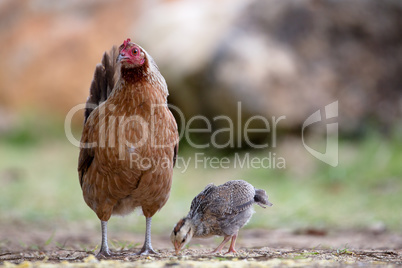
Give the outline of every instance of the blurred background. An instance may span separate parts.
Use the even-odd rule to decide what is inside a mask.
[[[323,230],[340,229],[365,230],[372,232],[401,231],[402,215],[402,130],[401,126],[402,96],[402,2],[397,0],[365,1],[304,0],[300,1],[216,0],[192,1],[179,0],[141,1],[70,1],[32,0],[26,1],[0,0],[0,226],[1,232],[0,246],[10,243],[12,235],[23,229],[29,231],[16,242],[27,246],[30,226],[43,231],[35,243],[42,243],[54,234],[86,230],[95,233],[94,241],[100,240],[99,221],[83,200],[76,170],[79,149],[67,140],[64,128],[65,115],[76,105],[85,103],[95,67],[104,52],[129,37],[148,51],[156,61],[169,86],[169,101],[181,110],[187,120],[197,114],[211,119],[220,114],[236,119],[238,102],[242,105],[241,116],[244,120],[258,114],[266,118],[286,116],[277,126],[277,145],[262,151],[244,146],[222,150],[210,149],[201,151],[204,155],[234,158],[235,154],[263,159],[270,152],[286,160],[286,168],[232,168],[222,169],[177,167],[175,171],[171,197],[166,206],[154,218],[153,229],[155,233],[168,235],[176,222],[187,213],[192,199],[210,182],[219,184],[231,179],[244,179],[268,192],[274,206],[266,210],[259,209],[246,228],[288,229],[296,231],[311,228]],[[335,101],[339,103],[339,166],[332,167],[316,159],[304,149],[300,136],[303,123],[312,113]],[[123,219],[113,218],[110,222],[110,235],[122,230],[141,234],[145,228],[144,217],[134,214]],[[308,145],[319,150],[325,149],[325,123],[318,123],[308,131]],[[79,140],[82,127],[83,110],[72,117],[73,136]],[[193,159],[196,151],[182,139],[180,153],[184,159]],[[272,136],[255,132],[251,139],[255,143],[272,142]],[[210,134],[192,137],[200,143],[210,139]],[[221,121],[213,121],[213,130],[228,126]]]

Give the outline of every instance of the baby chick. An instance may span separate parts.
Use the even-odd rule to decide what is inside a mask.
[[[255,203],[261,207],[272,206],[265,191],[260,189],[255,189],[252,185],[245,181],[241,180],[231,180],[219,186],[212,184],[207,185],[205,189],[193,199],[190,210],[187,216],[179,221],[174,228],[171,234],[171,240],[175,248],[176,254],[190,241],[192,237],[207,237],[215,235],[224,237],[223,242],[211,253],[219,253],[227,242],[232,238],[228,253],[236,253],[235,244],[238,232],[250,219],[254,211],[252,205]]]

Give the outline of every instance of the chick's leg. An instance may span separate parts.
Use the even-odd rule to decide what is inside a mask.
[[[224,246],[230,239],[233,236],[227,235],[229,236],[225,236],[224,239],[220,245],[212,252],[211,253],[211,254],[220,253],[220,252]]]
[[[232,253],[237,253],[237,251],[235,249],[235,243],[237,238],[238,232],[232,236],[232,238],[230,246],[228,252],[225,254]]]
[[[106,258],[104,257],[109,257],[111,256],[111,252],[109,251],[107,239],[107,221],[101,221],[102,240],[101,248],[98,254],[97,255],[98,259],[100,257]]]
[[[145,241],[143,246],[141,250],[138,254],[139,255],[144,255],[157,254],[153,249],[151,243],[151,217],[146,217],[146,228]]]

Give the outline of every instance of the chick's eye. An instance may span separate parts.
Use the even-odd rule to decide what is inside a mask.
[[[185,242],[185,238],[184,237],[181,243],[184,243]]]
[[[132,51],[133,55],[139,54],[138,53],[138,49],[136,48],[135,47]]]

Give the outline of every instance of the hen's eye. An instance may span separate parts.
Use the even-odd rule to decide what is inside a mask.
[[[132,52],[134,55],[138,54],[138,49],[136,48],[135,47],[132,51]]]

